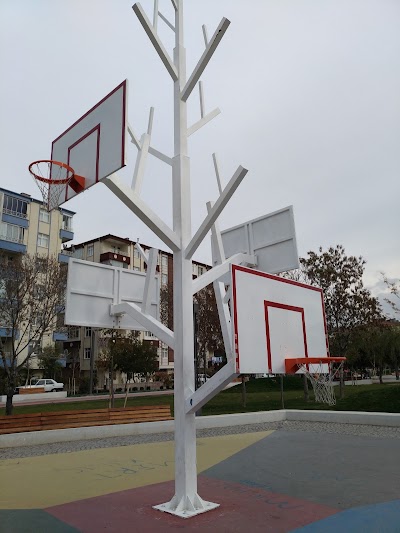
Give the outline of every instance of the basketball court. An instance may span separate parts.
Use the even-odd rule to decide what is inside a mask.
[[[50,159],[34,161],[28,167],[43,194],[44,207],[51,210],[101,182],[173,252],[173,329],[166,327],[159,318],[159,277],[157,273],[157,249],[145,253],[137,242],[137,249],[148,266],[145,274],[73,259],[69,261],[65,321],[66,325],[149,331],[174,351],[174,397],[175,441],[150,443],[25,458],[3,459],[0,479],[7,479],[7,492],[2,492],[0,530],[8,533],[14,531],[114,532],[189,529],[217,531],[364,531],[400,531],[391,527],[399,518],[398,496],[400,485],[397,466],[398,439],[292,430],[288,426],[232,435],[205,436],[196,440],[196,412],[239,374],[304,373],[311,381],[317,399],[331,405],[335,403],[332,380],[345,358],[330,356],[322,290],[274,275],[299,267],[293,210],[290,206],[220,232],[217,221],[249,170],[239,165],[224,187],[216,154],[212,154],[219,195],[206,204],[206,213],[198,228],[192,231],[188,138],[221,113],[218,109],[205,113],[202,75],[231,23],[224,16],[210,38],[203,24],[204,50],[192,72],[186,77],[186,57],[183,35],[183,0],[173,0],[159,7],[155,0],[152,21],[138,2],[131,7],[164,66],[174,88],[173,155],[160,152],[152,143],[154,108],[150,109],[147,129],[139,139],[128,119],[128,81],[124,80],[52,142]],[[200,388],[194,386],[194,350],[193,295],[213,283],[227,363]],[[171,228],[141,196],[147,157],[154,156],[170,168],[173,222]],[[212,268],[193,281],[192,257],[210,231],[212,236]],[[130,186],[116,173],[127,164],[126,147],[128,136],[137,153]],[[173,55],[164,46],[156,28],[160,19],[176,34]],[[199,90],[199,119],[193,124],[188,123],[187,102],[196,85]]]
[[[146,532],[186,530],[225,532],[264,531],[279,532],[398,532],[400,520],[400,480],[398,463],[399,429],[389,435],[388,428],[380,430],[384,436],[372,436],[346,434],[333,427],[332,432],[325,433],[306,424],[299,428],[286,423],[269,430],[205,437],[202,432],[197,441],[199,495],[221,504],[214,510],[185,520],[167,513],[161,513],[152,507],[155,503],[164,501],[173,490],[174,468],[173,440],[27,457],[0,460],[2,486],[0,508],[0,533],[46,532],[63,533],[80,532],[84,533],[140,531]]]

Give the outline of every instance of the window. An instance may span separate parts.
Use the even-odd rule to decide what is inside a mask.
[[[200,266],[198,268],[198,273],[200,277],[204,272],[204,268]]]
[[[48,248],[49,246],[49,235],[44,234],[42,233],[38,233],[37,244],[38,247]]]
[[[85,330],[85,337],[91,337],[92,333],[92,328],[90,327],[86,327]]]
[[[87,247],[87,256],[89,257],[94,255],[94,246],[93,244],[89,244]]]
[[[0,239],[2,239],[10,242],[14,242],[22,244],[24,239],[24,228],[14,225],[2,222],[0,228]]]
[[[163,255],[162,258],[162,265],[163,267],[167,267],[168,265],[168,257]]]
[[[72,216],[71,216],[64,214],[63,215],[62,229],[63,229],[67,231],[72,231]]]
[[[40,299],[44,299],[46,297],[46,293],[47,293],[45,285],[38,283],[36,283],[34,287],[33,293],[35,297],[36,298]]]
[[[85,360],[89,360],[91,357],[91,348],[85,348],[84,351],[84,358]]]
[[[31,315],[30,323],[31,327],[35,329],[42,328],[43,326],[43,317],[40,313],[36,312]]]
[[[164,347],[164,345],[161,349],[161,353],[162,363],[161,361],[162,366],[164,366],[168,365],[168,347]]]
[[[80,335],[79,334],[80,331],[78,327],[69,327],[68,330],[68,339],[79,339]]]
[[[6,285],[6,283],[4,279],[1,279],[0,282],[0,299],[2,299],[6,298],[7,294]]]
[[[114,246],[112,246],[112,252],[116,254],[120,254],[121,250],[120,247]]]
[[[50,223],[50,213],[46,210],[41,208],[39,212],[39,219],[41,222]]]
[[[166,285],[168,281],[167,276],[166,274],[162,274],[161,279],[162,285]]]
[[[135,247],[134,250],[134,258],[138,258],[137,259],[141,257],[139,250]]]
[[[37,270],[37,272],[45,272],[47,269],[48,262],[46,257],[36,257],[35,261],[35,265]]]
[[[110,260],[107,262],[102,263],[105,264],[109,264],[107,265],[123,268],[128,268],[128,264],[125,262],[118,261],[114,260]]]
[[[8,195],[4,195],[3,212],[10,215],[22,218],[27,218],[27,201],[22,200]]]
[[[78,259],[81,259],[83,256],[83,248],[77,248],[79,249],[75,249],[74,253],[73,251],[73,256]]]

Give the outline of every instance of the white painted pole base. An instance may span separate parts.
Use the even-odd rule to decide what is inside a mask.
[[[153,506],[154,509],[169,513],[182,518],[189,518],[214,509],[220,506],[219,504],[205,501],[196,493],[192,499],[188,496],[183,496],[178,502],[176,496],[169,502],[155,506]]]

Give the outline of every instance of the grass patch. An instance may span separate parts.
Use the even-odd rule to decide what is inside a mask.
[[[325,404],[315,403],[311,387],[310,388],[310,402],[304,400],[302,379],[295,377],[284,377],[284,407],[290,409],[315,409],[400,413],[400,383],[345,386],[345,398],[337,401],[336,405],[331,407]],[[242,405],[242,393],[240,384],[218,394],[202,408],[202,415],[213,415],[273,410],[282,408],[280,390],[280,378],[250,380],[246,384],[246,409]],[[14,414],[104,408],[108,408],[108,400],[102,400],[84,401],[86,400],[68,403],[53,403],[37,405],[23,406],[17,404],[14,408]],[[173,414],[173,395],[152,395],[140,397],[129,397],[127,406],[162,405],[170,405]],[[120,398],[115,400],[115,407],[123,407],[124,399]],[[339,388],[335,387],[336,397],[339,393]]]
[[[85,400],[73,402],[59,403],[54,403],[35,405],[30,405],[24,406],[20,404],[16,404],[13,410],[13,414],[24,414],[40,412],[53,412],[77,410],[108,408],[109,404],[108,399],[100,399],[98,400]],[[127,407],[154,405],[169,405],[173,408],[173,395],[162,395],[158,396],[128,397]],[[115,407],[123,407],[124,403],[124,398],[115,399]]]

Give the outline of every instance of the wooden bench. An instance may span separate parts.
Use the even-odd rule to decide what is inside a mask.
[[[0,417],[0,435],[12,433],[61,429],[107,425],[124,424],[159,421],[172,419],[169,405],[160,405],[156,406],[148,406],[121,408],[79,410],[13,415]]]
[[[32,394],[45,393],[45,388],[43,387],[32,388],[24,387],[19,387],[19,394]]]

